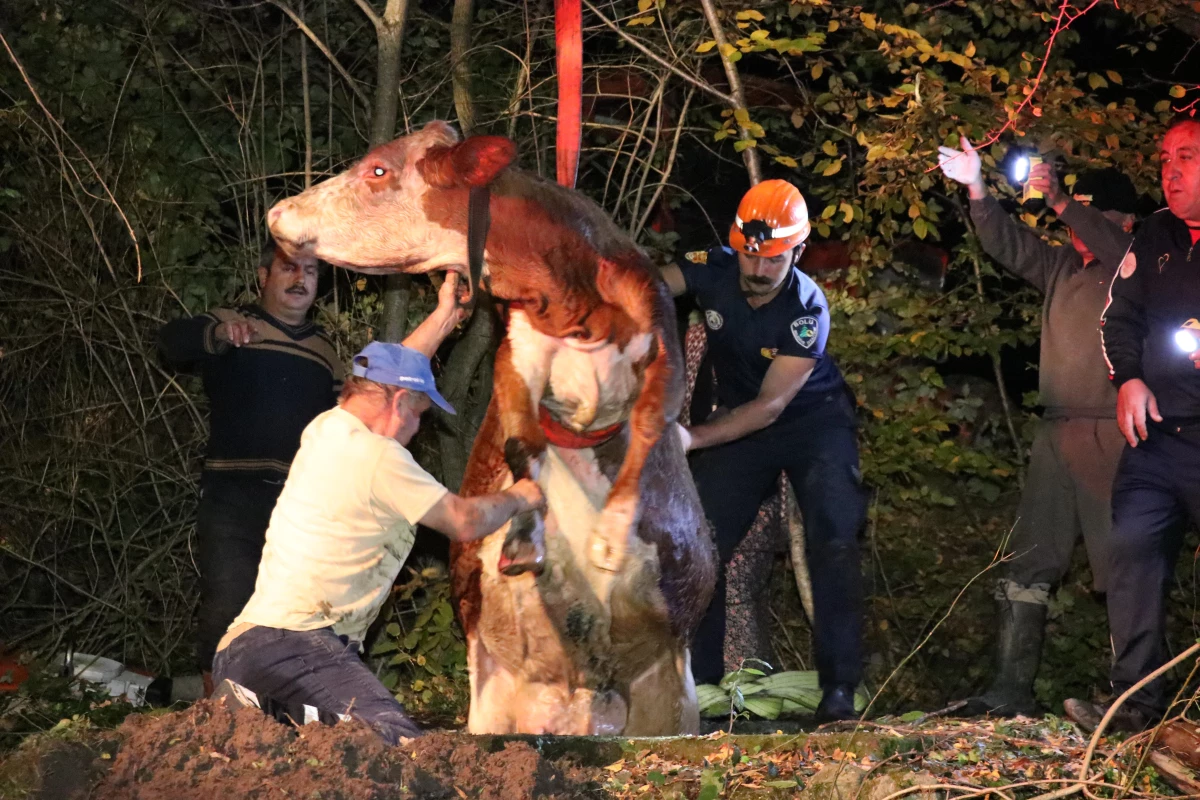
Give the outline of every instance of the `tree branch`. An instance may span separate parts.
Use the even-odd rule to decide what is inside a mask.
[[[455,109],[463,137],[471,136],[475,127],[475,116],[470,84],[471,74],[467,58],[471,45],[471,27],[474,9],[474,0],[455,0],[453,10],[450,34],[450,51],[452,70],[452,85]]]
[[[327,46],[289,6],[281,0],[268,0],[274,5],[284,12],[321,52],[345,80],[355,96],[369,112],[371,108],[371,104],[365,94]]]
[[[584,5],[593,13],[607,26],[627,42],[657,63],[670,70],[674,74],[708,94],[730,106],[737,106],[737,100],[733,97],[725,94],[711,85],[672,64],[655,53],[602,14],[590,0],[583,0]]]
[[[731,104],[734,110],[746,110],[744,92],[737,68],[727,55],[729,46],[718,18],[712,0],[700,0],[702,7],[715,41],[732,93]],[[761,181],[761,171],[756,147],[752,145],[743,149],[742,154],[752,185]],[[740,137],[742,141],[754,141],[747,129],[739,125]]]

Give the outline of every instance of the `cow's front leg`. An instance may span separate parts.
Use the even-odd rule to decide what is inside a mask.
[[[645,372],[641,391],[630,413],[629,426],[629,441],[625,457],[614,481],[590,545],[591,560],[594,565],[607,571],[618,571],[622,565],[629,538],[634,533],[640,517],[640,483],[644,465],[650,452],[666,428],[664,405],[669,366],[665,349],[659,340],[656,354]]]
[[[521,319],[513,321],[518,331],[518,343],[515,348],[511,339],[513,332],[501,343],[496,356],[494,376],[494,389],[504,441],[504,456],[515,481],[527,478],[536,481],[546,447],[546,439],[537,421],[536,409],[547,377],[552,352],[530,346],[519,338]],[[499,558],[498,571],[506,575],[518,575],[529,572],[540,574],[545,565],[544,521],[541,512],[529,511],[512,518]]]

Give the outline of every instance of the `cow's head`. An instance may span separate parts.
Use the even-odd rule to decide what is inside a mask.
[[[349,170],[277,204],[268,212],[268,224],[274,238],[289,252],[304,251],[335,265],[366,272],[426,272],[447,268],[463,270],[467,262],[465,225],[468,188],[489,184],[515,158],[515,145],[506,138],[489,136],[470,137],[463,143],[449,123],[431,122],[420,131],[376,148]],[[430,221],[430,209],[438,209],[438,223]]]

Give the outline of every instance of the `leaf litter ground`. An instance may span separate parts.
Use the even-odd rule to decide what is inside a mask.
[[[719,731],[704,737],[623,740],[564,737],[477,737],[455,732],[436,732],[396,748],[386,746],[365,726],[353,722],[331,727],[312,725],[296,730],[250,709],[230,710],[220,703],[202,702],[180,712],[132,715],[115,731],[99,731],[67,726],[54,733],[31,738],[0,765],[0,796],[150,800],[191,800],[195,798],[482,798],[500,800],[523,798],[733,798],[806,796],[822,800],[895,800],[907,796],[1030,798],[1072,786],[1089,740],[1073,726],[1052,717],[1036,721],[881,720],[856,726],[845,724],[792,734],[748,735]],[[1110,740],[1093,756],[1091,795],[1115,797],[1121,784],[1127,797],[1172,794],[1150,769],[1137,772],[1143,740]]]

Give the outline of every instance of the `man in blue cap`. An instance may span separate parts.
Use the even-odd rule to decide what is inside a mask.
[[[453,415],[454,410],[437,391],[428,360],[448,330],[432,316],[400,345],[373,342],[353,359],[353,377],[347,378],[336,408],[319,415],[307,427],[269,525],[254,593],[218,646],[213,675],[291,709],[304,706],[303,717],[351,716],[366,722],[391,744],[420,733],[397,702],[359,658],[364,636],[380,610],[412,546],[417,523],[423,524],[456,541],[473,541],[494,532],[516,514],[544,507],[544,497],[535,483],[523,479],[504,492],[465,499],[450,492],[417,464],[405,446],[418,430],[421,414],[434,404]]]

